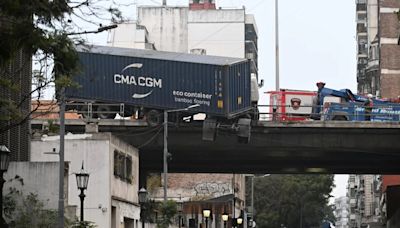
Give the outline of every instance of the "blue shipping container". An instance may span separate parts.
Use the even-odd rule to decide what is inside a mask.
[[[70,101],[86,101],[110,103],[122,103],[132,106],[163,110],[183,108],[196,104],[201,105],[192,112],[203,113],[231,118],[252,109],[251,103],[250,66],[246,59],[210,56],[132,49],[96,46],[88,48],[79,47],[78,51],[81,65],[81,73],[73,78],[79,84],[79,88],[66,88],[66,98]]]

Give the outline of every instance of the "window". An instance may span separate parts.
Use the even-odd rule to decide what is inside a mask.
[[[121,152],[115,149],[114,154],[114,176],[115,176],[123,181],[130,183],[132,183],[132,158],[131,156]]]

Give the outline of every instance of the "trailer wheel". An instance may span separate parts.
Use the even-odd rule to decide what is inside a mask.
[[[79,111],[78,114],[81,114],[84,119],[92,118],[96,119],[97,118],[97,114],[92,111],[91,116],[90,116],[88,108],[88,105],[84,104],[86,105],[81,106]]]
[[[335,116],[331,119],[333,120],[340,121],[347,121],[347,118],[344,116]]]
[[[96,110],[98,111],[97,116],[101,119],[114,119],[116,117],[116,113],[114,112],[113,114],[113,111],[110,106],[100,105],[99,105]]]
[[[162,118],[160,111],[153,109],[145,113],[146,120],[149,126],[156,126],[161,124]]]
[[[206,118],[203,122],[202,136],[202,140],[207,141],[215,141],[217,136],[218,124],[217,120],[213,118]]]
[[[238,121],[238,130],[237,134],[238,138],[238,142],[243,144],[247,144],[250,142],[251,130],[251,119],[247,118],[240,118]]]

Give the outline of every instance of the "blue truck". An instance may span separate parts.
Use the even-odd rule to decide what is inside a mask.
[[[327,120],[348,121],[377,121],[381,122],[392,121],[400,121],[400,103],[389,102],[389,100],[377,99],[370,97],[362,96],[354,94],[348,89],[337,90],[325,88],[325,83],[317,82],[318,90],[317,96],[314,102],[314,107],[312,113],[311,118],[317,120],[322,120],[329,121]],[[326,102],[326,97],[335,97],[340,98],[340,102]]]

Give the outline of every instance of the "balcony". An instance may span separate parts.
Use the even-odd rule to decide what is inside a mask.
[[[367,31],[367,27],[366,29],[365,23],[358,23],[357,26],[357,33],[366,33]]]
[[[367,9],[367,7],[366,3],[358,3],[356,6],[356,11],[366,11]]]
[[[350,199],[350,203],[349,201],[351,207],[355,207],[356,205],[356,199]]]

